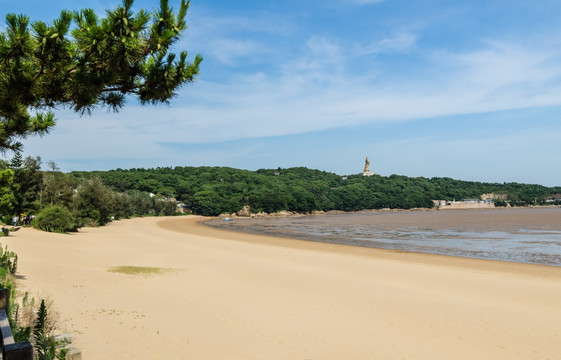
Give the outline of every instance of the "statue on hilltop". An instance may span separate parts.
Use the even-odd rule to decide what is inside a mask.
[[[369,158],[367,155],[365,162],[365,166],[363,172],[363,176],[370,176],[374,175],[374,172],[372,172],[369,170],[370,162]]]

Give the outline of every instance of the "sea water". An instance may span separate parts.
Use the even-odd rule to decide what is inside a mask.
[[[314,241],[415,252],[548,265],[561,266],[561,208],[543,208],[538,209],[486,210],[462,210],[415,212],[383,213],[378,212],[273,218],[257,218],[249,219],[237,218],[229,223],[219,219],[208,221],[208,225],[229,230]]]

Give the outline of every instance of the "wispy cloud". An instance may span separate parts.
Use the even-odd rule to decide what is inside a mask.
[[[168,107],[140,107],[130,103],[119,115],[98,113],[89,118],[79,118],[74,114],[63,112],[59,113],[60,123],[48,137],[27,142],[27,149],[33,153],[57,153],[60,157],[142,159],[176,159],[205,156],[182,152],[182,148],[192,150],[199,147],[219,158],[222,144],[234,144],[243,147],[229,153],[242,157],[259,157],[259,146],[274,138],[293,136],[302,139],[311,134],[335,133],[353,128],[413,126],[427,123],[427,119],[446,118],[446,123],[463,123],[480,114],[513,109],[545,108],[561,105],[561,51],[553,14],[542,27],[534,20],[543,18],[547,11],[555,13],[559,6],[551,3],[533,7],[517,4],[494,4],[481,10],[476,4],[443,4],[370,0],[328,1],[322,2],[287,3],[239,2],[193,2],[188,19],[190,27],[178,48],[204,55],[200,78],[196,83],[183,88]],[[426,145],[430,140],[422,139],[415,145],[387,142],[395,153],[389,161],[394,161],[399,152],[413,151],[416,145],[432,151],[442,151],[455,142]],[[478,143],[468,140],[463,145],[489,149],[494,140],[503,145],[521,138],[494,136]],[[494,26],[488,26],[488,19],[504,14]],[[532,133],[532,144],[539,144],[539,134]],[[469,153],[473,159],[485,155],[474,150]],[[365,144],[361,143],[353,151],[365,152]],[[88,0],[89,7],[101,0]],[[141,7],[149,3],[144,0],[138,0]],[[407,168],[416,169],[412,161]]]
[[[323,37],[315,36],[311,36],[305,43],[305,50],[298,57],[290,59],[280,64],[281,75],[275,79],[270,78],[265,81],[275,81],[284,83],[283,87],[289,85],[289,83],[298,84],[299,88],[308,86],[309,82],[322,83],[326,81],[333,81],[343,71],[345,64],[345,57],[344,50],[335,42]]]
[[[500,42],[489,42],[487,47],[470,52],[442,54],[444,61],[454,66],[465,69],[466,74],[473,83],[481,85],[502,86],[519,83],[541,83],[558,78],[561,73],[561,65],[559,65],[559,52],[541,49],[537,47],[525,46]],[[442,61],[436,60],[443,65]]]
[[[441,69],[442,73],[439,80],[460,96],[463,92],[464,97],[471,96],[474,103],[475,109],[481,109],[480,111],[510,108],[555,105],[560,102],[556,93],[561,89],[561,52],[547,48],[536,46],[513,44],[501,42],[491,42],[485,47],[471,52],[455,53],[435,53],[433,57],[437,69]]]
[[[279,16],[271,13],[263,12],[256,12],[255,14],[218,16],[209,13],[202,7],[193,7],[189,16],[189,33],[195,36],[200,36],[220,34],[236,34],[241,32],[262,33],[269,33],[282,36],[292,34],[296,29],[294,24],[285,16]]]
[[[354,51],[355,55],[362,55],[395,52],[407,52],[412,48],[418,39],[417,35],[409,31],[401,31],[390,37],[385,37],[375,41],[365,46],[356,45]]]
[[[332,59],[340,57],[340,47],[323,37],[313,36],[306,42],[307,47],[309,48],[314,55],[318,56],[322,56],[328,59]]]
[[[536,48],[492,43],[485,48],[463,53],[435,53],[423,76],[397,79],[393,78],[366,79],[345,67],[346,61],[340,48],[323,38],[310,38],[307,43],[310,53],[288,64],[278,76],[261,73],[235,75],[226,83],[199,81],[196,85],[183,89],[179,97],[189,101],[175,101],[173,107],[142,107],[129,106],[119,115],[95,114],[91,123],[96,125],[81,133],[94,136],[103,141],[120,143],[125,132],[132,143],[159,143],[163,141],[179,143],[216,143],[226,141],[295,134],[373,123],[404,121],[460,114],[472,114],[509,109],[561,105],[561,68],[556,61],[561,55]],[[61,128],[90,126],[83,121],[74,124],[67,113]],[[113,125],[114,140],[103,127]],[[85,146],[89,141],[85,138],[77,141],[77,146]]]
[[[271,38],[282,38],[295,32],[295,25],[286,18],[265,12],[259,12],[255,14],[238,15],[234,14],[221,16],[212,15],[204,6],[193,6],[189,18],[189,30],[176,47],[190,49],[194,52],[203,54],[207,62],[215,61],[228,66],[264,63],[276,53],[276,42],[271,42]]]
[[[350,0],[351,3],[360,4],[358,5],[370,4],[374,4],[383,2],[386,0]]]
[[[246,59],[257,55],[265,50],[265,48],[256,42],[249,40],[240,40],[223,38],[210,41],[205,56],[214,58],[227,65],[234,65],[237,59]]]
[[[153,142],[212,143],[244,139],[295,134],[370,123],[401,121],[460,114],[479,113],[517,108],[556,105],[561,103],[559,96],[560,84],[549,80],[561,76],[561,69],[551,63],[551,56],[536,53],[534,49],[517,49],[517,60],[503,59],[500,54],[507,55],[511,53],[494,52],[492,48],[468,54],[448,54],[445,69],[439,62],[431,71],[435,76],[417,79],[410,82],[373,84],[349,73],[330,72],[329,67],[319,66],[313,69],[302,67],[278,77],[273,77],[263,74],[237,78],[227,85],[201,81],[195,86],[184,90],[181,95],[191,100],[185,107],[175,103],[174,107],[145,108],[129,107],[117,116],[134,121],[116,121],[116,116],[96,114],[94,123],[100,125],[105,123],[117,126],[114,139],[101,128],[92,128],[83,133],[96,134],[109,143],[123,141],[117,139],[125,132],[134,143]],[[329,44],[313,41],[317,48],[331,49]],[[131,125],[137,126],[141,131],[131,131]],[[324,76],[318,80],[316,72],[321,72]],[[504,70],[509,66],[513,67],[511,71]],[[88,141],[78,141],[84,146]]]

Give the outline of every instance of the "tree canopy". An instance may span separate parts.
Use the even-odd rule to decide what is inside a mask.
[[[248,205],[253,213],[262,212],[272,213],[285,210],[305,213],[318,210],[323,211],[335,210],[350,211],[387,208],[395,209],[430,208],[434,205],[433,200],[478,199],[485,193],[504,194],[511,205],[521,206],[541,204],[561,203],[561,187],[548,187],[532,184],[506,183],[487,183],[441,178],[408,177],[400,175],[380,176],[349,175],[346,180],[336,174],[302,167],[283,169],[264,169],[252,171],[222,167],[177,167],[173,168],[139,169],[84,172],[72,172],[75,179],[99,178],[106,185],[119,192],[145,191],[168,198],[173,197],[197,214],[210,215],[236,212]]]
[[[77,171],[63,174],[53,162],[48,163],[49,171],[41,171],[41,158],[23,158],[17,153],[10,161],[0,160],[0,211],[8,222],[13,214],[37,215],[50,208],[62,207],[69,210],[74,220],[68,224],[82,226],[89,224],[102,225],[114,219],[148,215],[173,215],[180,209],[203,215],[214,215],[239,212],[270,213],[285,211],[304,213],[335,210],[348,211],[389,208],[393,209],[432,208],[435,200],[479,199],[481,195],[493,193],[500,197],[494,202],[498,206],[561,205],[561,187],[549,187],[533,184],[507,183],[489,183],[457,180],[444,177],[423,178],[398,175],[383,176],[379,175],[367,176],[359,174],[342,177],[333,173],[301,167],[292,168],[262,169],[253,171],[223,167],[162,167],[154,169],[120,169],[105,171]],[[61,213],[55,209],[46,214]]]
[[[54,108],[68,108],[83,114],[103,106],[116,112],[123,106],[127,95],[135,96],[142,104],[168,103],[180,86],[195,80],[203,57],[196,55],[191,63],[187,59],[187,51],[182,51],[178,56],[170,51],[187,27],[185,19],[190,1],[180,0],[179,10],[175,13],[166,0],[161,0],[159,10],[150,12],[141,9],[135,13],[132,9],[133,0],[123,0],[122,5],[106,13],[106,18],[99,18],[91,8],[77,11],[62,11],[59,18],[48,24],[42,21],[31,22],[26,15],[7,14],[6,19],[7,28],[0,34],[0,150],[17,150],[21,148],[20,140],[35,134],[46,134],[55,124]]]

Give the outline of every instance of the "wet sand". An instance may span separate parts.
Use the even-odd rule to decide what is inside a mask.
[[[382,229],[392,229],[400,227],[412,227],[441,229],[452,228],[468,228],[475,231],[489,231],[498,229],[505,231],[522,227],[527,228],[532,228],[561,230],[561,207],[542,207],[540,208],[517,208],[507,209],[503,208],[479,210],[443,210],[376,212],[341,213],[330,215],[305,216],[280,218],[276,217],[250,219],[252,218],[236,218],[236,230],[251,232],[251,223],[272,221],[281,224],[288,224],[296,218],[317,218],[319,222],[329,223],[343,217],[345,224],[356,226],[373,224]],[[231,225],[217,219],[205,222],[213,226],[221,225],[225,227]],[[284,233],[274,233],[282,237]]]
[[[50,234],[24,228],[1,241],[19,255],[20,286],[53,298],[62,315],[62,328],[72,334],[85,359],[256,359],[489,359],[556,359],[561,352],[561,268],[381,250],[276,238],[223,231],[198,224],[198,217],[146,218],[119,221],[102,228],[86,229],[74,235]],[[109,272],[109,268],[123,265],[162,267],[174,270],[161,275],[142,277]]]
[[[530,208],[505,208],[474,210],[372,211],[305,216],[238,218],[231,222],[215,219],[203,222],[207,225],[225,230],[330,243],[446,255],[537,264],[561,266],[561,207],[554,206]]]

